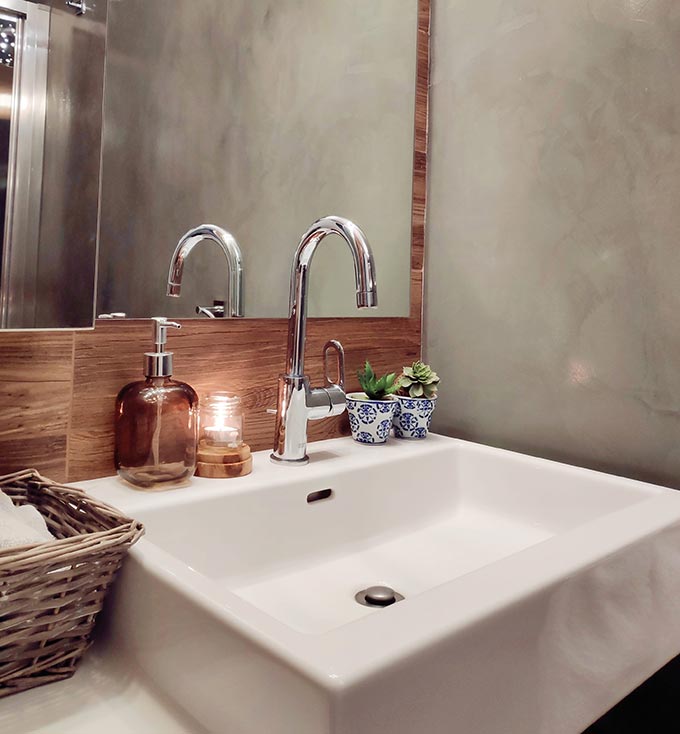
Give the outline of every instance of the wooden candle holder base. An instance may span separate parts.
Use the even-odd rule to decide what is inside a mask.
[[[207,445],[203,439],[198,445],[196,476],[211,478],[231,478],[245,476],[251,473],[253,461],[250,448],[246,443],[236,448]]]

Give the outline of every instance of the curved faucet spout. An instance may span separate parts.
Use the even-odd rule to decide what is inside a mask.
[[[227,309],[230,316],[235,317],[243,317],[243,261],[241,252],[236,239],[228,232],[219,226],[208,224],[204,224],[187,231],[179,241],[172,257],[169,270],[166,295],[173,297],[180,297],[184,264],[194,247],[204,240],[208,240],[217,244],[223,252],[227,260],[229,272],[229,292]]]
[[[300,377],[304,376],[304,352],[306,332],[307,305],[310,264],[317,246],[327,235],[336,234],[343,238],[349,247],[353,259],[356,287],[356,301],[358,309],[378,306],[375,262],[371,248],[365,235],[359,227],[348,219],[336,216],[328,216],[315,221],[301,239],[294,257],[291,274],[291,283],[289,309],[289,326],[287,360],[286,368],[287,374]]]
[[[322,388],[311,388],[309,378],[304,375],[304,366],[309,269],[316,247],[327,235],[336,234],[343,238],[348,245],[353,258],[356,284],[356,299],[358,308],[377,306],[377,290],[373,255],[367,239],[361,229],[349,220],[335,216],[329,216],[316,221],[303,236],[295,253],[291,275],[288,344],[285,373],[279,376],[274,447],[271,458],[274,462],[294,466],[307,464],[307,421],[340,415],[346,408],[346,398],[344,387],[344,352],[339,342],[329,341],[323,349],[326,383]],[[338,383],[328,375],[327,356],[329,348],[334,348],[338,357]]]

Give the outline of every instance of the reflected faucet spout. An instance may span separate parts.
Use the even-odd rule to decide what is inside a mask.
[[[274,448],[271,457],[274,462],[290,465],[304,465],[307,461],[307,421],[340,415],[346,408],[346,399],[344,388],[344,352],[340,343],[333,340],[327,342],[323,350],[326,385],[320,388],[311,388],[309,379],[304,373],[304,364],[309,276],[311,261],[317,246],[327,235],[336,234],[343,238],[349,247],[353,260],[356,285],[357,308],[377,307],[377,290],[374,258],[368,241],[361,229],[349,220],[335,216],[328,216],[315,222],[302,237],[294,257],[291,274],[286,372],[279,377]],[[331,378],[328,371],[328,353],[335,350],[337,359],[337,378]]]
[[[222,228],[212,224],[203,224],[186,232],[178,243],[172,257],[169,270],[166,294],[172,297],[180,297],[181,291],[184,263],[196,245],[205,240],[212,241],[220,247],[226,258],[229,271],[229,291],[227,307],[227,314],[233,317],[243,317],[243,258],[236,239],[228,232]]]
[[[353,259],[356,288],[356,302],[358,308],[372,308],[378,305],[375,262],[371,248],[365,235],[359,227],[348,219],[336,216],[328,216],[315,221],[301,239],[294,257],[291,274],[291,283],[289,307],[289,326],[286,370],[287,374],[300,377],[304,375],[304,356],[310,263],[319,243],[328,235],[335,234],[343,238],[347,244]]]

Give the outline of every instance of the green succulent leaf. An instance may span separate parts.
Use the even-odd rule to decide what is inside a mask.
[[[436,395],[440,379],[430,366],[425,364],[421,361],[416,361],[410,366],[404,366],[402,375],[398,381],[400,391],[405,396],[409,396],[414,398],[421,397],[433,398]]]
[[[396,380],[396,373],[389,373],[378,378],[375,374],[369,362],[367,360],[363,371],[358,371],[357,376],[362,389],[369,399],[374,400],[383,400],[387,396],[396,392],[399,387]]]

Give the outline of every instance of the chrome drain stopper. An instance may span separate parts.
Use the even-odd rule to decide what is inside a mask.
[[[355,600],[360,604],[370,607],[386,607],[404,599],[404,597],[393,589],[389,587],[380,585],[378,586],[372,586],[366,589],[359,591],[355,596]]]

